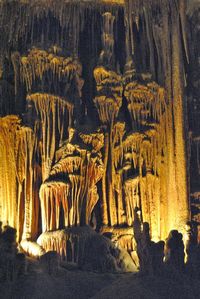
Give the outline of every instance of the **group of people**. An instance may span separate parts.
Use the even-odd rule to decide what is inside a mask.
[[[133,226],[135,239],[137,248],[137,253],[139,261],[140,271],[141,273],[151,275],[160,275],[164,273],[170,273],[170,274],[183,272],[196,278],[200,278],[200,245],[198,242],[196,227],[191,223],[187,223],[186,228],[186,233],[183,240],[183,235],[176,230],[172,230],[169,234],[168,238],[164,241],[154,242],[151,240],[149,223],[141,221],[140,211],[136,211],[135,218]],[[0,221],[0,281],[5,280],[12,280],[20,274],[25,272],[25,256],[23,253],[19,253],[17,249],[16,236],[16,230],[8,225],[2,228],[2,224]]]
[[[147,222],[142,223],[140,216],[140,212],[136,211],[134,223],[134,236],[136,241],[137,247],[137,252],[139,260],[141,273],[153,275],[159,275],[166,272],[165,270],[171,273],[180,272],[187,273],[196,277],[200,277],[200,244],[198,244],[197,235],[197,231],[191,223],[187,223],[186,228],[186,238],[183,239],[183,235],[176,230],[172,230],[169,235],[165,242],[164,241],[154,242],[151,240],[150,233],[150,228]]]

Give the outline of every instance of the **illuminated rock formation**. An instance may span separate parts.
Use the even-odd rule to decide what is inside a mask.
[[[122,95],[123,89],[121,76],[114,71],[110,71],[107,67],[113,67],[114,61],[114,57],[113,53],[114,47],[113,26],[114,18],[111,13],[105,13],[103,16],[103,30],[102,39],[103,49],[100,55],[99,63],[104,66],[97,67],[94,71],[94,76],[97,86],[97,95],[94,100],[96,106],[98,111],[100,120],[101,120],[102,124],[106,126],[104,159],[105,171],[102,181],[103,199],[103,224],[112,226],[117,224],[117,211],[114,193],[114,180],[115,174],[113,156],[113,134],[114,124],[120,108],[122,104]]]
[[[200,169],[199,152],[199,106],[197,102],[199,84],[198,61],[190,57],[199,56],[192,39],[198,40],[199,27],[195,25],[200,15],[184,1],[168,1],[128,0],[114,1],[110,0],[88,1],[30,1],[15,1],[12,5],[4,1],[0,2],[0,106],[0,220],[16,228],[19,240],[23,239],[24,246],[28,248],[39,237],[38,242],[46,251],[55,250],[62,256],[73,254],[72,260],[77,262],[77,244],[71,250],[66,249],[68,240],[76,237],[76,231],[89,224],[102,234],[111,233],[113,240],[135,257],[136,249],[133,228],[136,210],[141,211],[141,222],[149,222],[151,237],[155,240],[165,239],[171,230],[178,230],[183,233],[186,223],[190,218],[189,191],[189,158],[197,158],[197,168]],[[194,205],[199,199],[199,190],[191,183]],[[199,177],[199,170],[192,166],[190,170],[194,168]],[[189,94],[188,101],[188,109],[186,94]],[[188,118],[190,134],[188,134]]]
[[[0,151],[1,166],[0,168],[1,176],[0,201],[1,209],[1,218],[4,222],[17,228],[18,239],[34,237],[38,234],[38,227],[39,199],[38,193],[41,180],[41,171],[36,159],[37,151],[37,139],[34,133],[30,128],[22,126],[20,120],[17,116],[11,115],[0,119],[1,124],[0,127],[1,134],[0,135],[1,144]]]
[[[101,158],[100,151],[103,146],[104,135],[99,133],[89,135],[81,133],[77,137],[75,132],[74,135],[70,136],[71,139],[59,151],[58,158],[62,151],[61,156],[52,168],[48,180],[41,186],[40,193],[42,217],[43,231],[45,231],[62,228],[63,226],[67,227],[78,226],[90,223],[92,212],[99,198],[96,185],[98,181],[102,178],[104,168]]]
[[[35,93],[27,96],[27,99],[29,108],[33,107],[36,113],[35,118],[39,120],[38,127],[39,128],[35,128],[37,136],[40,136],[41,144],[42,169],[42,173],[43,181],[48,178],[54,158],[55,152],[58,147],[65,139],[67,135],[68,129],[71,124],[72,113],[73,109],[73,105],[61,97],[43,93]],[[31,115],[31,118],[34,119],[34,115]]]
[[[200,203],[199,192],[200,188],[199,181],[200,168],[199,157],[199,149],[200,142],[199,133],[200,127],[199,116],[200,110],[199,99],[200,75],[199,77],[200,63],[200,53],[198,47],[194,46],[198,43],[200,33],[199,26],[200,20],[200,16],[199,9],[196,9],[196,5],[192,6],[188,8],[188,15],[190,23],[189,32],[189,39],[190,61],[190,77],[188,78],[189,82],[188,102],[187,102],[189,113],[188,112],[189,132],[190,132],[188,145],[189,149],[189,153],[190,163],[188,171],[190,171],[191,193],[191,197],[192,211],[193,219],[198,222],[200,221]]]
[[[143,1],[127,1],[127,13],[129,14],[128,23],[131,29],[135,23],[138,33],[147,37],[148,44],[140,44],[143,50],[139,52],[145,51],[145,45],[147,45],[149,53],[149,68],[154,78],[161,84],[165,86],[166,92],[166,101],[167,105],[164,120],[160,120],[161,126],[161,136],[166,135],[166,150],[161,150],[162,158],[159,169],[162,189],[160,193],[163,197],[161,208],[165,215],[164,219],[164,224],[161,225],[164,230],[171,230],[174,226],[184,231],[184,224],[189,215],[187,175],[186,150],[185,137],[186,129],[183,115],[185,111],[184,96],[184,79],[185,73],[183,61],[183,55],[188,58],[188,52],[185,35],[185,1],[179,2],[176,7],[171,1],[164,1],[161,8],[158,3]],[[131,46],[131,52],[135,57],[141,57],[137,49],[137,44],[135,36],[138,34],[135,31],[132,33],[133,39]],[[139,25],[141,20],[145,20],[145,27]],[[170,31],[174,38],[170,40]],[[159,13],[155,13],[157,8],[159,8]],[[172,27],[168,26],[170,20]],[[155,50],[157,57],[155,63]],[[168,173],[167,179],[164,173]],[[142,10],[145,5],[146,11]],[[166,236],[166,231],[162,233]],[[154,176],[158,173],[152,173]],[[156,158],[156,162],[160,161]],[[178,21],[180,17],[181,22]]]

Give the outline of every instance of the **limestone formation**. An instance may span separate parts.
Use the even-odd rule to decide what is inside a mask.
[[[123,250],[128,252],[135,264],[134,269],[138,267],[139,260],[143,259],[143,268],[153,267],[156,273],[161,264],[163,243],[150,243],[150,239],[155,242],[166,239],[170,231],[178,231],[184,235],[186,231],[186,224],[190,219],[200,222],[199,213],[200,138],[199,133],[199,51],[196,46],[199,36],[199,9],[186,1],[172,0],[128,0],[114,1],[110,0],[80,1],[62,0],[24,1],[18,0],[11,4],[10,1],[0,1],[0,203],[0,221],[17,229],[17,239],[28,254],[37,256],[46,251],[55,251],[63,258],[78,263],[79,254],[87,260],[89,249],[85,235],[91,234],[89,244],[93,244],[95,238],[111,247],[106,239],[94,233],[112,235],[111,240],[121,249],[118,259],[108,256],[108,266],[118,270],[121,259],[125,266],[128,259]],[[144,232],[145,222],[149,229],[149,241]],[[144,261],[145,249],[150,260]],[[87,253],[79,252],[79,248],[86,248]],[[151,246],[155,247],[155,252],[151,254]],[[94,228],[88,232],[85,226]],[[190,190],[192,202],[191,207],[189,198]],[[137,255],[139,246],[142,253]],[[158,264],[153,263],[158,258]]]

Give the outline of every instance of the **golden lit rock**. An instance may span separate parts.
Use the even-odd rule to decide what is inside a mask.
[[[0,220],[16,228],[21,246],[31,255],[39,256],[41,251],[56,250],[62,257],[67,256],[67,245],[73,253],[73,261],[77,261],[75,243],[79,244],[82,227],[88,225],[104,234],[112,233],[112,240],[137,260],[135,235],[133,225],[139,216],[141,228],[144,221],[149,223],[151,239],[156,240],[166,239],[172,228],[184,233],[185,225],[190,218],[189,188],[189,157],[195,157],[198,170],[193,176],[198,178],[200,171],[199,131],[195,128],[199,126],[198,100],[192,95],[187,99],[185,89],[192,88],[198,95],[199,75],[197,59],[192,62],[196,72],[190,77],[187,70],[190,66],[187,38],[185,1],[152,1],[111,0],[93,1],[16,1],[14,8],[5,1],[0,1],[0,34],[2,41],[0,50]],[[187,101],[196,121],[189,121],[192,133],[188,136]],[[200,196],[196,189],[192,194],[193,206],[197,207]],[[199,30],[195,26],[194,35],[197,40]],[[197,49],[190,49],[191,53],[196,54]],[[38,245],[33,242],[38,238]],[[198,214],[195,219],[199,221]]]
[[[22,126],[19,117],[13,115],[2,118],[0,118],[0,138],[1,142],[0,153],[1,162],[0,166],[1,176],[2,177],[0,187],[1,219],[5,225],[8,223],[17,228],[18,238],[21,239],[21,237],[29,238],[33,237],[37,234],[38,228],[39,198],[37,193],[41,179],[40,169],[36,162],[36,151],[37,139],[34,133],[30,128]]]

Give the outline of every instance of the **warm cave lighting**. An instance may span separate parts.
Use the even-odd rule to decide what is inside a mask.
[[[198,188],[200,188],[200,149],[199,94],[200,70],[199,63],[200,51],[196,44],[200,34],[199,15],[187,0],[148,0],[128,0],[68,1],[64,0],[28,1],[0,1],[0,216],[0,283],[1,279],[1,251],[4,245],[14,251],[11,259],[14,266],[20,261],[30,261],[23,254],[48,265],[54,260],[57,267],[60,262],[86,271],[115,272],[139,272],[156,275],[169,266],[185,273],[193,268],[199,253],[200,232],[197,228],[200,220],[200,200]]]

